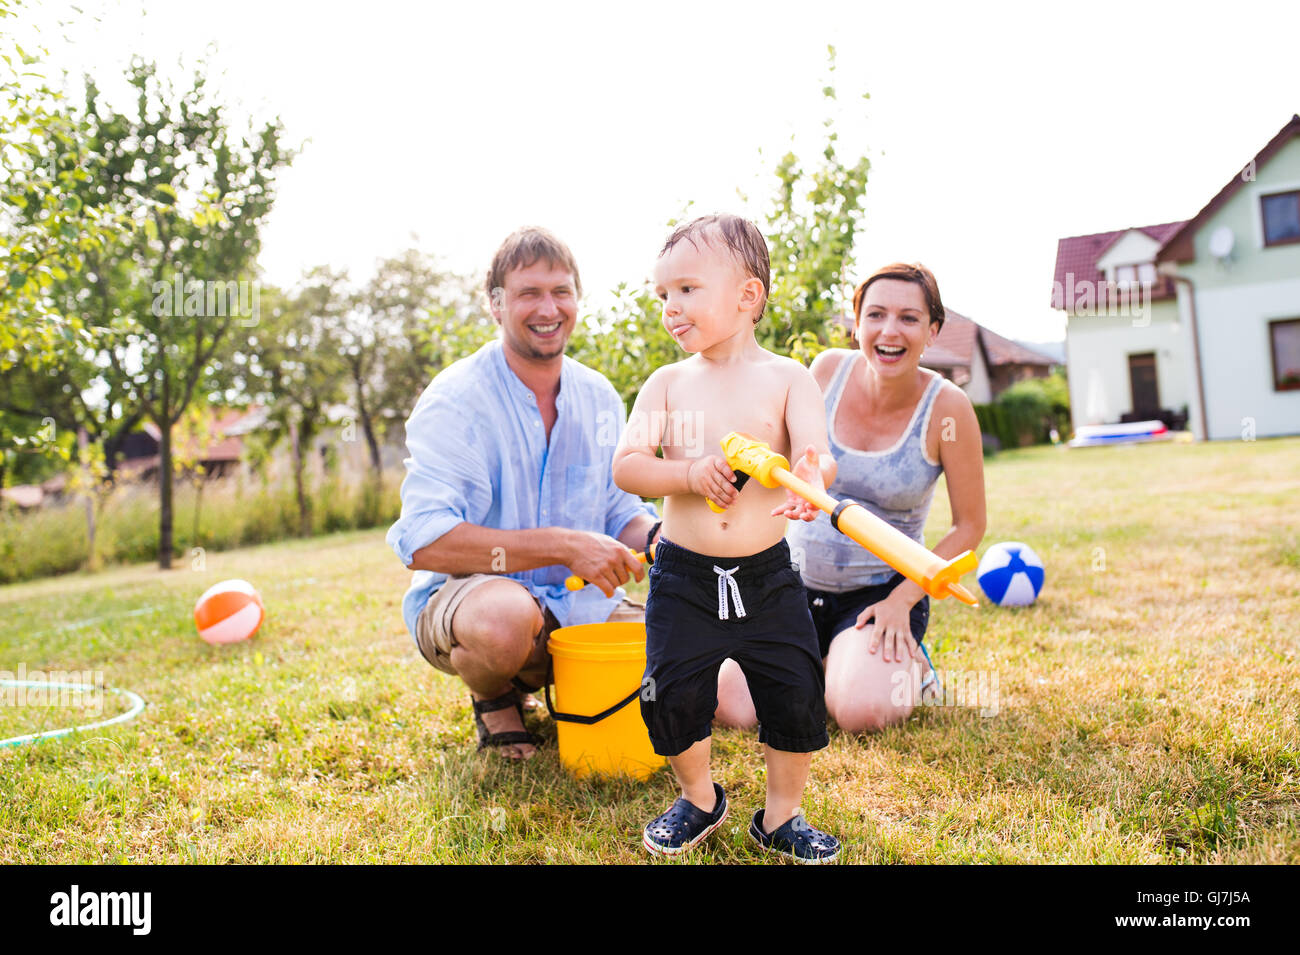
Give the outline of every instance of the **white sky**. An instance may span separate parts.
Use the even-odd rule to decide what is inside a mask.
[[[860,277],[889,260],[922,261],[935,271],[946,305],[1010,337],[1043,341],[1064,337],[1064,320],[1048,306],[1057,238],[1191,217],[1300,109],[1300,4],[1256,2],[1206,11],[1194,4],[1097,3],[1083,5],[895,2],[662,2],[638,4],[500,0],[473,6],[440,2],[293,3],[270,0],[135,2],[32,0],[26,26],[39,25],[53,67],[92,73],[111,96],[131,54],[142,54],[174,72],[216,43],[210,84],[246,114],[279,114],[303,152],[282,178],[260,259],[269,281],[289,286],[311,265],[328,263],[368,277],[376,260],[415,243],[461,270],[483,272],[500,239],[520,224],[543,224],[567,241],[578,257],[589,302],[620,281],[639,282],[648,274],[669,220],[691,202],[693,215],[725,209],[760,218],[775,179],[770,173],[791,140],[807,166],[819,155],[827,43],[838,48],[842,156],[866,153],[873,162],[857,259]]]

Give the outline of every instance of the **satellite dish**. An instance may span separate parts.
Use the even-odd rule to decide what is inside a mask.
[[[1227,226],[1221,226],[1211,234],[1208,245],[1210,253],[1217,259],[1221,261],[1227,260],[1233,251],[1235,240],[1234,234],[1231,228]]]

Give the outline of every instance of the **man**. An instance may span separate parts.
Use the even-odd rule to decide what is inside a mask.
[[[403,616],[424,658],[438,669],[459,676],[470,688],[481,748],[498,747],[505,758],[526,759],[535,753],[537,740],[523,729],[521,698],[545,682],[548,634],[557,627],[610,620],[643,620],[643,608],[624,599],[620,585],[645,573],[629,549],[643,551],[657,522],[653,507],[614,486],[610,465],[626,414],[620,397],[602,375],[563,355],[576,321],[581,288],[577,266],[569,249],[547,230],[528,227],[509,236],[495,254],[485,285],[501,337],[440,372],[425,390],[407,422],[408,472],[401,489],[403,512],[386,539],[414,576],[403,602]],[[574,593],[563,586],[570,573],[594,584]]]

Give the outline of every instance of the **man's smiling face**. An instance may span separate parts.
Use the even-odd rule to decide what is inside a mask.
[[[492,297],[492,314],[502,329],[505,347],[524,361],[545,362],[562,357],[568,339],[576,324],[577,306],[576,282],[572,273],[557,262],[549,262],[544,257],[528,266],[510,271],[505,276],[503,289]]]

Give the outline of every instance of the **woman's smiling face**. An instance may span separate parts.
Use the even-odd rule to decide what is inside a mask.
[[[913,371],[918,367],[921,353],[937,336],[937,326],[931,323],[925,294],[921,286],[912,282],[894,279],[879,279],[871,284],[866,291],[857,320],[856,335],[860,347],[874,371],[885,376]]]

